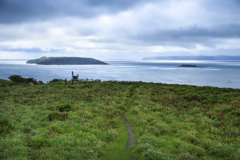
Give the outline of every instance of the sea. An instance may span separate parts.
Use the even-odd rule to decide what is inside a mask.
[[[110,65],[46,65],[26,64],[26,60],[7,59],[9,60],[0,59],[0,79],[8,79],[9,76],[14,75],[20,75],[25,78],[32,78],[43,81],[45,83],[50,81],[53,79],[65,79],[70,80],[72,77],[72,70],[75,75],[79,74],[79,79],[101,79],[101,81],[137,81],[158,83],[171,84],[183,84],[201,86],[210,86],[222,88],[240,88],[240,61],[204,61],[164,60],[118,60],[104,61]],[[206,66],[207,67],[188,68],[178,67],[183,64],[202,66]]]

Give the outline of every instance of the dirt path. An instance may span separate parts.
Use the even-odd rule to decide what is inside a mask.
[[[127,151],[131,152],[129,151],[131,151],[130,146],[132,146],[134,143],[134,134],[129,123],[128,122],[125,118],[125,114],[130,110],[127,110],[122,116],[122,118],[127,128],[127,130],[129,134],[129,138],[128,142],[126,146]],[[134,160],[134,159],[130,157],[130,160]]]

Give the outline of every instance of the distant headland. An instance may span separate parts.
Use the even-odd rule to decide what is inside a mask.
[[[207,66],[203,66],[191,65],[187,64],[183,64],[180,66],[178,67],[195,67],[193,68],[198,67],[209,67]]]
[[[223,55],[219,55],[217,56],[167,56],[151,57],[145,57],[141,60],[240,60],[240,56],[229,56]]]
[[[44,57],[46,56],[37,59],[29,60],[25,63],[35,64],[46,65],[108,65],[108,63],[102,62],[102,61],[91,58],[75,57]]]

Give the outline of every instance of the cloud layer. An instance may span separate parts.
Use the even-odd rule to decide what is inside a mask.
[[[193,1],[189,0],[184,0],[180,1],[176,0],[120,0],[118,1],[106,0],[8,0],[0,0],[0,58],[36,58],[44,55],[49,56],[78,56],[93,57],[103,59],[140,59],[145,56],[178,55],[216,55],[220,54],[231,55],[240,55],[240,4],[239,0],[197,0]]]

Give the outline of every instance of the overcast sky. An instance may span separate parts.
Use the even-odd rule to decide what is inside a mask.
[[[140,59],[151,56],[192,55],[240,55],[240,0],[0,0],[0,59],[25,59],[38,58],[42,56],[66,56],[89,57],[96,58],[101,60],[110,59]]]

